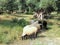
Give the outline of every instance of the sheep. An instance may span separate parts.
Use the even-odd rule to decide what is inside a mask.
[[[40,24],[39,21],[37,21],[33,23],[30,25],[37,27],[37,29],[41,29],[40,25],[41,26],[42,25],[40,21]]]
[[[24,36],[29,36],[33,34],[35,34],[36,36],[37,28],[36,27],[29,25],[28,25],[24,27],[23,30],[22,38],[23,40]]]
[[[34,38],[37,37],[37,32],[38,34],[40,27],[40,23],[39,25],[38,21],[34,22],[33,24],[29,25],[28,25],[23,28],[22,39],[26,37],[27,36],[32,36],[33,34]]]
[[[33,24],[35,21],[34,20],[30,20],[30,24]]]
[[[47,22],[48,21],[44,20],[42,25],[43,25],[44,30],[45,29],[49,29],[47,27]]]

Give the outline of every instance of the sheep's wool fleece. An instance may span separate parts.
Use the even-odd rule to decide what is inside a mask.
[[[30,35],[33,33],[37,32],[37,28],[34,26],[28,25],[23,28],[23,32],[22,36],[27,35],[25,34]]]
[[[32,24],[30,25],[33,26],[34,26],[38,28],[39,29],[40,29],[40,25],[42,24],[38,24],[38,21],[37,21]]]

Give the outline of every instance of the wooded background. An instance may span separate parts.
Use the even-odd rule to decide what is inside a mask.
[[[24,13],[31,13],[38,9],[44,8],[42,9],[47,9],[51,10],[52,9],[54,11],[58,11],[59,13],[60,9],[60,0],[0,0],[0,14],[2,12],[6,12],[13,13],[11,12]]]

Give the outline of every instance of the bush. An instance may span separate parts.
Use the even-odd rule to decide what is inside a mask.
[[[18,21],[18,19],[17,18],[13,18],[12,21],[13,23],[17,23]]]
[[[27,25],[28,23],[29,25],[29,22],[22,18],[23,19],[13,18],[12,21],[12,23],[15,23],[23,27]]]
[[[60,20],[60,17],[58,17],[57,20]]]
[[[24,19],[20,19],[18,22],[19,25],[23,27],[27,25],[28,24],[30,23]]]

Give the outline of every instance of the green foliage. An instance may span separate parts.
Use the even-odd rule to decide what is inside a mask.
[[[13,18],[12,21],[13,23],[17,23],[18,21],[18,19],[17,18]]]
[[[6,9],[10,11],[10,12],[14,12],[13,11],[18,9],[18,6],[15,2],[15,0],[8,0],[6,5]]]
[[[18,22],[18,24],[22,26],[23,27],[27,25],[28,24],[30,23],[24,19],[20,19]]]
[[[45,8],[44,9],[50,6],[51,6],[56,10],[60,10],[60,1],[58,0],[33,0],[35,1],[29,0],[0,0],[0,10],[2,8],[4,11],[9,10],[11,12],[15,11],[19,11],[25,13],[31,13],[36,10],[41,8]]]
[[[19,25],[23,27],[27,25],[28,24],[30,23],[24,19],[20,19],[18,20],[17,18],[13,18],[12,21],[13,23],[17,23]]]
[[[60,10],[60,0],[57,0],[56,2],[56,6],[59,13]]]
[[[55,0],[49,0],[51,1],[47,0],[40,0],[40,1],[37,5],[38,8],[46,8],[50,5],[54,7],[57,6],[55,4]]]
[[[24,13],[26,9],[26,0],[19,0],[20,10]]]

